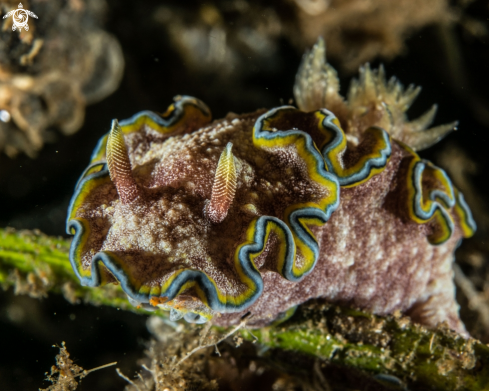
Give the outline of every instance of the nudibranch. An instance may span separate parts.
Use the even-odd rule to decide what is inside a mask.
[[[400,311],[429,327],[446,320],[451,328],[464,332],[454,295],[451,267],[454,251],[461,239],[472,235],[476,227],[461,193],[454,188],[444,171],[422,158],[414,151],[430,145],[453,128],[453,124],[426,130],[434,115],[435,108],[417,120],[408,122],[405,112],[419,90],[411,87],[405,91],[395,79],[386,84],[382,69],[375,72],[364,66],[359,81],[353,82],[347,102],[339,94],[339,83],[334,70],[325,61],[324,45],[321,40],[303,59],[294,90],[298,107],[284,106],[242,115],[229,114],[226,118],[212,122],[209,108],[198,99],[180,95],[163,115],[145,110],[124,121],[114,120],[109,134],[102,137],[78,183],[69,208],[66,231],[74,235],[69,258],[82,285],[96,286],[117,281],[133,303],[148,309],[159,307],[170,311],[170,319],[201,323],[213,318],[214,324],[226,326],[238,323],[244,314],[251,313],[249,326],[260,327],[287,316],[293,308],[311,298],[324,298],[331,302],[353,305],[381,315]]]

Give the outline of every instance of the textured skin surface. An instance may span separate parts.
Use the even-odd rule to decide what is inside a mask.
[[[428,327],[446,321],[450,327],[464,334],[455,299],[451,268],[454,251],[461,238],[471,236],[476,227],[461,194],[453,186],[443,170],[422,159],[412,150],[428,147],[453,128],[453,124],[427,129],[435,111],[410,123],[405,112],[419,91],[413,87],[405,89],[393,78],[387,84],[382,70],[372,72],[368,66],[362,70],[360,80],[353,82],[347,102],[340,96],[337,75],[324,59],[324,46],[321,40],[305,58],[299,70],[294,91],[299,109],[289,106],[237,116],[233,114],[210,124],[210,113],[206,105],[192,97],[180,97],[163,115],[145,111],[117,124],[98,144],[73,196],[69,211],[67,230],[74,235],[69,258],[83,285],[96,286],[117,280],[133,304],[150,309],[157,306],[170,311],[170,319],[202,323],[213,317],[214,324],[227,326],[238,323],[243,315],[252,312],[247,324],[258,328],[289,315],[294,306],[321,296],[329,301],[356,306],[382,315],[400,311]]]
[[[251,131],[258,114],[250,114],[228,121],[219,121],[215,125],[185,136],[178,136],[168,139],[147,128],[143,131],[125,136],[132,165],[139,185],[147,190],[143,200],[127,206],[119,202],[115,186],[110,182],[92,192],[86,202],[91,206],[76,213],[78,217],[89,219],[92,233],[88,247],[93,251],[87,251],[82,260],[87,267],[96,251],[111,251],[124,254],[131,248],[133,253],[127,262],[134,266],[135,280],[146,281],[154,274],[161,275],[163,270],[174,270],[184,266],[204,270],[218,281],[231,279],[229,291],[240,290],[238,279],[228,267],[221,267],[219,272],[215,265],[229,264],[237,243],[241,242],[245,231],[249,224],[257,215],[282,215],[285,208],[293,200],[315,199],[323,190],[304,176],[301,160],[294,151],[284,151],[282,159],[252,146]],[[214,225],[206,219],[203,212],[206,201],[211,198],[214,176],[219,158],[224,147],[230,140],[235,145],[234,154],[238,161],[236,198],[222,224]],[[148,264],[145,268],[138,267],[142,263]],[[155,261],[166,258],[167,262]],[[276,162],[281,165],[273,167]]]
[[[140,189],[144,189],[142,199],[129,205],[121,204],[114,183],[108,182],[92,192],[86,201],[87,206],[78,210],[77,216],[89,220],[92,234],[83,257],[83,266],[88,267],[97,251],[111,251],[123,258],[134,280],[144,281],[153,287],[160,284],[176,270],[185,267],[204,271],[230,294],[245,289],[232,265],[231,259],[237,244],[242,242],[247,226],[257,214],[281,217],[291,201],[315,199],[325,191],[305,177],[301,158],[292,147],[276,154],[254,147],[252,143],[253,125],[261,112],[218,121],[191,134],[166,139],[148,127],[125,136],[132,167]],[[380,314],[411,311],[414,318],[425,325],[433,326],[446,319],[452,329],[463,331],[454,297],[451,266],[454,249],[462,234],[456,229],[449,241],[440,246],[432,246],[426,238],[432,230],[431,224],[420,225],[410,220],[402,201],[408,174],[399,170],[401,160],[411,156],[396,143],[392,141],[392,156],[384,170],[361,185],[341,189],[340,205],[325,226],[312,228],[320,245],[320,255],[314,271],[298,283],[287,280],[273,270],[273,258],[278,246],[272,235],[263,253],[255,262],[264,280],[264,291],[254,304],[243,311],[215,316],[214,323],[225,326],[235,323],[249,310],[254,315],[252,326],[262,326],[273,320],[282,312],[313,297],[324,297],[333,302],[347,303]],[[222,151],[228,142],[233,142],[233,151],[237,161],[237,185],[236,196],[223,223],[213,224],[206,219],[203,211],[206,203],[211,197],[214,174]],[[185,294],[196,299],[198,295],[191,291]]]
[[[401,180],[398,170],[400,162],[405,153],[397,144],[393,142],[393,154],[385,170],[366,183],[353,188],[341,189],[341,205],[322,228],[316,230],[320,243],[320,257],[314,271],[298,283],[289,282],[273,272],[265,272],[265,293],[247,310],[268,316],[269,321],[275,319],[279,312],[304,301],[304,297],[325,297],[328,301],[347,304],[370,310],[377,314],[388,314],[398,310],[410,313],[414,320],[429,326],[434,326],[439,322],[447,320],[451,328],[462,332],[464,328],[458,316],[458,306],[455,300],[451,265],[453,261],[453,253],[461,234],[457,231],[449,241],[439,247],[429,244],[426,238],[431,229],[428,225],[419,225],[406,219],[402,210],[397,207],[395,188]],[[225,314],[215,320],[218,324],[227,325],[237,322],[241,314]],[[267,320],[256,322],[255,326],[264,326]]]

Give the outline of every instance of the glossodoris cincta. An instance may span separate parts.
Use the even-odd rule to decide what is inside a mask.
[[[443,170],[418,156],[415,151],[431,145],[454,127],[454,123],[426,130],[435,115],[436,106],[418,119],[408,122],[405,112],[420,90],[411,87],[406,90],[394,79],[386,83],[382,68],[376,71],[363,66],[359,80],[352,83],[347,101],[339,95],[339,83],[334,69],[326,63],[321,39],[304,58],[298,73],[294,91],[298,108],[286,106],[241,115],[229,114],[226,118],[212,122],[209,108],[195,97],[179,96],[163,115],[144,111],[122,122],[113,121],[111,132],[102,138],[78,184],[68,212],[67,231],[74,236],[69,257],[82,285],[95,286],[118,281],[132,303],[151,309],[157,306],[169,310],[171,319],[185,318],[189,322],[202,323],[212,318],[215,325],[227,326],[238,323],[244,314],[251,312],[250,327],[265,326],[310,298],[324,298],[331,302],[348,304],[382,315],[399,310],[428,327],[446,320],[452,329],[465,332],[459,317],[452,278],[453,253],[461,238],[471,236],[476,227],[461,193],[456,190]]]

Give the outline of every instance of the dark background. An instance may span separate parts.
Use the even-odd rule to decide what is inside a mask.
[[[198,97],[211,108],[214,118],[220,118],[230,111],[239,113],[277,106],[292,99],[292,86],[302,53],[286,39],[277,39],[275,62],[265,64],[262,58],[249,57],[245,65],[246,73],[226,77],[210,72],[194,72],[172,46],[164,28],[150,20],[158,1],[117,2],[110,0],[105,28],[117,37],[123,48],[126,65],[123,79],[118,90],[100,103],[87,107],[84,127],[71,137],[59,137],[56,143],[47,144],[35,160],[20,154],[15,160],[0,154],[0,226],[22,229],[39,229],[46,234],[64,236],[65,214],[75,183],[83,170],[98,139],[107,132],[113,118],[124,119],[141,110],[164,111],[175,95],[184,94]],[[99,308],[82,304],[73,306],[60,296],[51,295],[48,299],[39,300],[13,295],[12,290],[0,292],[0,389],[5,390],[32,390],[49,385],[43,382],[44,373],[54,364],[54,356],[59,351],[51,346],[64,341],[76,363],[87,369],[115,361],[125,374],[132,375],[138,368],[137,359],[143,356],[145,341],[150,338],[145,326],[146,317],[109,308]],[[407,40],[405,53],[384,64],[388,78],[394,74],[406,85],[413,83],[424,88],[408,114],[414,118],[436,103],[440,106],[434,125],[460,120],[459,130],[420,155],[436,161],[439,152],[454,144],[463,149],[478,166],[478,173],[470,178],[478,193],[487,200],[489,194],[486,188],[489,180],[489,104],[489,37],[472,37],[460,24],[451,27],[452,37],[449,41],[442,39],[438,28],[432,26],[412,33]],[[121,390],[126,383],[110,368],[92,374],[83,381],[78,390]],[[486,23],[489,16],[488,2],[476,0],[463,12]],[[346,92],[351,76],[340,72],[342,91]],[[449,53],[457,53],[462,68],[452,67]],[[485,242],[484,231],[474,240]],[[336,69],[341,68],[337,60],[331,60]],[[379,66],[380,60],[373,60],[373,67]]]

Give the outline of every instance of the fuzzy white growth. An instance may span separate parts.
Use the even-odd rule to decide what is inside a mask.
[[[229,142],[221,154],[216,171],[212,192],[211,200],[207,208],[207,217],[214,223],[221,223],[227,215],[229,208],[234,200],[237,184],[237,180],[235,160],[234,156],[231,151],[233,143]]]
[[[415,150],[425,149],[437,142],[456,127],[457,122],[450,123],[427,129],[432,123],[438,106],[434,105],[427,112],[412,121],[408,121],[406,113],[421,91],[420,86],[409,85],[407,89],[393,76],[386,82],[384,67],[380,66],[378,70],[372,70],[367,64],[360,68],[360,76],[358,80],[352,80],[348,94],[348,106],[353,107],[365,107],[371,112],[372,116],[378,116],[377,125],[383,127],[390,133],[392,137],[405,143]]]
[[[385,72],[382,66],[373,71],[368,64],[360,68],[359,79],[351,81],[346,103],[339,93],[339,81],[335,70],[326,62],[324,41],[320,38],[309,53],[305,54],[297,74],[294,89],[294,94],[298,107],[304,111],[311,111],[326,108],[334,112],[340,120],[349,137],[360,139],[363,131],[369,126],[378,126],[384,128],[392,137],[405,143],[415,150],[421,150],[429,147],[437,142],[452,130],[456,129],[457,122],[441,125],[428,129],[433,121],[437,108],[436,104],[419,118],[409,121],[405,114],[421,91],[420,87],[410,85],[407,89],[394,77],[386,81]]]
[[[108,137],[106,151],[107,163],[109,170],[110,176],[116,187],[122,203],[127,204],[133,202],[139,195],[139,190],[132,173],[131,165],[121,129],[117,120],[112,120],[112,128]]]
[[[343,99],[339,94],[339,81],[336,70],[326,62],[325,54],[326,50],[324,40],[320,37],[310,52],[306,52],[304,56],[296,77],[294,88],[294,95],[298,108],[304,111],[313,111],[321,108],[325,108],[343,101]]]

